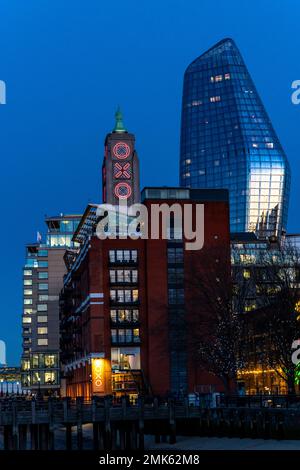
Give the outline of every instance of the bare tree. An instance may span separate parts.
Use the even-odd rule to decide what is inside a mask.
[[[267,367],[274,369],[279,376],[286,382],[289,395],[295,393],[295,364],[291,361],[292,351],[292,342],[300,338],[299,306],[300,292],[300,279],[299,275],[300,271],[300,253],[296,248],[290,245],[284,244],[277,249],[264,254],[259,267],[255,272],[255,280],[258,292],[259,313],[259,318],[257,322],[258,328],[264,336],[263,349],[263,360]]]
[[[243,276],[238,283],[233,282],[231,274],[229,253],[227,249],[220,250],[212,248],[204,257],[199,257],[193,266],[193,278],[189,281],[191,296],[187,301],[187,305],[189,312],[189,335],[193,356],[202,369],[212,374],[220,379],[224,387],[225,394],[235,393],[237,388],[237,371],[243,367],[245,359],[243,346],[244,330],[244,319],[245,305],[249,284]]]

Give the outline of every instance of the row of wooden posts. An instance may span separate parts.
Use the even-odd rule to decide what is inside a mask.
[[[4,449],[31,449],[52,450],[57,447],[57,435],[64,435],[64,442],[58,446],[70,450],[73,446],[79,450],[85,448],[85,436],[89,431],[92,436],[92,447],[96,450],[133,449],[144,450],[144,434],[155,436],[156,443],[167,440],[171,443],[176,443],[176,435],[258,437],[282,439],[290,436],[291,432],[294,438],[300,438],[300,410],[231,408],[219,408],[211,409],[192,406],[186,401],[179,404],[171,400],[161,404],[156,400],[149,404],[140,399],[136,405],[132,406],[124,398],[119,406],[114,406],[108,398],[102,401],[95,399],[88,403],[79,398],[74,402],[67,399],[49,400],[45,403],[34,400],[13,400],[1,399],[0,404],[0,429],[3,433]],[[89,425],[87,430],[85,425]]]

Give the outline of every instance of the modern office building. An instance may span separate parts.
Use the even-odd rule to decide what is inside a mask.
[[[263,238],[274,235],[279,236],[286,230],[287,224],[290,183],[290,171],[288,161],[241,55],[237,47],[232,39],[224,39],[192,62],[188,67],[184,76],[181,128],[180,167],[180,185],[193,188],[227,188],[230,193],[230,218],[231,232],[255,232],[258,236]]]
[[[55,217],[47,217],[45,221],[47,225],[47,240],[43,243],[39,234],[39,242],[26,245],[26,259],[23,271],[23,304],[22,327],[23,348],[21,364],[21,374],[22,388],[26,391],[46,393],[50,394],[59,391],[60,384],[59,371],[59,296],[63,283],[63,277],[66,271],[64,260],[66,248],[75,248],[72,240],[73,234],[77,227],[81,216],[75,215],[60,215]]]
[[[21,379],[20,367],[16,367],[0,366],[0,396],[17,395],[22,394]]]
[[[265,352],[269,346],[268,340],[270,332],[266,328],[266,314],[274,315],[269,303],[279,286],[276,278],[272,281],[274,270],[283,270],[286,274],[289,270],[289,276],[295,275],[295,285],[292,281],[290,286],[296,287],[299,274],[297,263],[300,259],[295,250],[300,250],[300,238],[298,234],[287,235],[279,240],[275,237],[262,240],[253,233],[231,233],[231,255],[232,277],[235,290],[239,296],[239,302],[243,301],[245,314],[244,321],[246,322],[244,348],[248,352],[247,361],[239,372],[238,377],[239,386],[248,394],[288,394],[287,384],[274,368],[267,367],[264,357]]]
[[[97,204],[89,204],[73,237],[74,243],[80,244],[79,249],[67,251],[65,258],[68,270],[61,295],[61,359],[66,395],[73,397],[111,394],[117,397],[124,395],[135,396],[141,393],[160,394],[201,391],[201,387],[208,388],[221,386],[217,379],[202,371],[190,350],[189,316],[194,311],[191,307],[193,286],[190,279],[196,277],[193,268],[195,259],[205,269],[216,269],[216,258],[210,257],[207,263],[207,252],[213,248],[227,248],[229,270],[229,207],[227,190],[202,190],[166,187],[162,188],[146,188],[142,191],[141,200],[147,210],[147,219],[144,225],[150,227],[153,222],[150,211],[154,204],[164,205],[164,210],[177,203],[185,215],[185,206],[191,207],[194,218],[197,205],[204,204],[204,232],[205,244],[202,250],[187,250],[185,240],[174,225],[170,225],[169,239],[160,237],[156,239],[142,237],[142,230],[134,239],[129,237],[100,239],[97,235],[97,224],[102,220],[97,214]],[[140,200],[137,184],[139,177],[133,138],[128,136],[123,126],[117,126],[105,139],[104,169],[110,165],[103,179],[104,200],[117,203],[120,198],[134,202]],[[128,158],[132,172],[125,175],[128,190],[116,191],[120,182],[124,181],[124,171],[114,172],[114,167],[120,158],[123,165]],[[115,150],[122,149],[120,156]]]

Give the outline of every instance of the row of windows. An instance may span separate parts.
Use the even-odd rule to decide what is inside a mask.
[[[109,260],[111,263],[115,263],[122,262],[120,263],[133,262],[137,262],[137,250],[109,250]]]
[[[132,322],[138,322],[139,320],[139,311],[136,309],[111,309],[110,312],[111,321],[115,323],[117,322],[121,323]]]
[[[37,318],[37,322],[40,323],[47,323],[48,321],[48,317],[45,315],[38,315]],[[29,316],[24,316],[22,319],[22,323],[25,324],[31,324],[32,322],[32,318]]]
[[[136,270],[110,270],[110,281],[111,283],[115,283],[119,282],[121,283],[125,282],[132,283],[137,283],[138,279],[138,271]]]
[[[140,341],[140,333],[138,328],[132,329],[126,328],[128,329],[112,329],[111,332],[111,339],[112,343],[139,343]]]
[[[37,372],[32,372],[29,374],[22,374],[21,381],[22,379],[22,385],[25,387],[29,387],[32,385],[57,385],[58,383],[58,372],[56,371],[41,371]]]
[[[137,289],[115,289],[117,290],[112,289],[111,291],[110,289],[110,300],[114,302],[121,303],[128,303],[137,302],[139,298],[139,294]]]
[[[58,367],[58,355],[56,354],[33,354],[30,359],[23,359],[21,363],[21,369],[24,370],[28,370],[31,368],[51,368]]]
[[[38,260],[34,258],[28,258],[25,263],[26,267],[27,268],[44,268],[48,267],[48,261],[44,261]],[[29,269],[25,269],[24,271],[24,275],[27,276],[31,276],[32,274],[32,270]]]

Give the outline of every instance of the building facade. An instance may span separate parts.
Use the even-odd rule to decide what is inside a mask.
[[[74,240],[82,245],[76,256],[70,254],[69,269],[61,296],[61,356],[67,395],[72,397],[110,394],[117,397],[125,394],[134,397],[140,394],[150,394],[165,395],[169,393],[185,393],[220,387],[218,380],[198,369],[189,350],[189,337],[193,333],[188,329],[189,317],[194,310],[190,304],[192,293],[193,262],[196,258],[200,265],[202,259],[206,261],[205,270],[216,266],[216,259],[207,256],[210,249],[229,247],[229,217],[228,194],[226,190],[192,190],[181,188],[145,188],[142,193],[142,201],[150,213],[152,204],[163,204],[170,208],[176,201],[184,214],[185,205],[190,205],[195,212],[197,204],[204,204],[204,234],[205,244],[202,250],[188,251],[184,239],[177,235],[170,239],[110,239],[100,240],[95,233],[97,224],[96,206],[89,205],[74,236]],[[211,266],[206,264],[209,258]]]
[[[63,279],[66,269],[64,261],[64,255],[67,247],[74,248],[72,238],[81,216],[71,215],[61,215],[56,217],[47,217],[45,221],[47,225],[46,243],[40,239],[37,243],[26,245],[26,259],[23,271],[23,286],[22,345],[23,349],[21,363],[21,376],[22,388],[33,393],[58,393],[60,387],[59,364],[59,294],[63,284]]]
[[[60,322],[62,371],[66,395],[73,397],[109,394],[118,397],[125,394],[133,397],[142,394],[186,393],[208,384],[218,386],[216,379],[198,370],[189,347],[189,332],[187,327],[191,310],[192,266],[195,259],[200,262],[211,248],[227,246],[229,252],[229,207],[227,190],[192,190],[185,188],[146,188],[139,194],[139,168],[134,143],[134,136],[126,132],[119,112],[117,112],[115,129],[105,138],[105,152],[103,164],[103,200],[118,208],[121,202],[130,205],[141,200],[146,214],[144,219],[131,237],[121,232],[122,236],[99,237],[99,222],[104,228],[104,214],[99,215],[98,204],[89,204],[73,237],[73,242],[81,245],[76,252],[68,249],[65,258],[68,271],[61,296],[61,313]],[[205,242],[203,249],[187,250],[182,227],[185,227],[185,215],[187,206],[194,222],[199,205],[204,209],[201,225]],[[158,205],[169,215],[168,236],[163,238],[161,227],[157,237],[145,236],[145,226],[151,230],[154,225],[152,208]],[[179,231],[172,207],[175,202],[181,215]],[[122,207],[122,222],[132,220],[124,212]],[[206,268],[217,265],[215,259],[211,258]],[[116,232],[107,234],[116,235],[119,229],[120,218],[115,227]],[[120,163],[127,166],[123,170],[114,166]],[[121,192],[118,188],[125,182],[127,186]],[[231,261],[228,255],[228,268]]]
[[[193,188],[227,188],[230,193],[230,216],[231,232],[255,232],[262,238],[274,235],[279,236],[286,230],[290,187],[290,168],[285,154],[241,55],[237,47],[232,39],[224,39],[195,60],[188,67],[184,76],[181,128],[180,167],[180,185]]]

